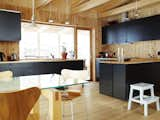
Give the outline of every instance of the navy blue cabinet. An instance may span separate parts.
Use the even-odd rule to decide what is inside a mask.
[[[113,79],[112,81],[113,77],[113,74],[112,76],[113,72],[112,73],[113,69],[113,65],[111,64],[100,64],[100,82],[99,80],[100,88],[100,93],[107,95],[113,96],[113,86],[112,88],[113,84]],[[105,74],[104,72],[105,70]]]
[[[66,61],[50,62],[30,62],[10,63],[0,64],[0,71],[12,70],[10,71],[12,71],[14,76],[22,76],[31,75],[46,74],[50,74],[55,73],[60,74],[62,69],[67,69],[82,70],[84,66],[84,61],[82,60],[78,60],[76,61]]]
[[[103,27],[102,30],[102,44],[107,44],[105,43],[109,44],[122,43],[123,43],[127,41],[126,38],[126,24],[124,23],[120,24],[116,24],[111,26]]]
[[[128,100],[129,94],[129,89],[131,84],[139,83],[140,82],[144,82],[154,84],[155,94],[158,96],[160,96],[160,73],[159,75],[160,67],[160,63],[156,62],[158,63],[150,63],[132,64],[114,64],[100,63],[100,78],[99,83],[100,85],[99,90],[100,88],[100,93],[111,96],[121,99],[126,100]]]
[[[158,16],[154,16],[140,19],[128,21],[128,22],[121,23],[103,27],[102,31],[102,44],[113,44],[126,43],[130,43],[140,41],[155,40],[159,40],[160,38],[160,15],[156,15]]]

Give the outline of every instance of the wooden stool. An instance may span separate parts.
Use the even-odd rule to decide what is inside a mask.
[[[153,89],[154,85],[153,84],[143,83],[138,83],[130,85],[129,101],[128,102],[128,110],[132,109],[131,108],[131,105],[132,101],[137,103],[141,103],[139,104],[144,105],[144,116],[148,116],[148,104],[150,104],[154,102],[156,102],[157,111],[158,111],[160,110],[159,101],[159,97],[155,96],[154,93],[154,87]],[[151,94],[151,96],[144,95],[144,91],[146,90],[150,90]],[[139,91],[140,95],[136,96],[133,96],[133,94],[134,90],[135,90]]]

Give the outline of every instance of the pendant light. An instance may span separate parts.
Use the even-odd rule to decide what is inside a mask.
[[[32,26],[36,26],[35,21],[35,0],[32,0],[32,13],[31,22]]]
[[[53,23],[54,21],[55,20],[51,19],[51,9],[52,5],[51,7],[52,4],[50,2],[49,7],[49,17],[48,21],[49,23]]]
[[[65,0],[66,2],[66,17],[65,24],[70,24],[69,20],[70,16],[71,5],[70,0]]]
[[[134,15],[137,19],[139,17],[138,6],[138,0],[136,0],[135,11]]]

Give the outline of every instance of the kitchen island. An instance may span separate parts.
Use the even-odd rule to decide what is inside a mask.
[[[101,61],[100,64],[99,73],[100,71],[100,93],[111,96],[121,99],[126,100],[128,99],[129,92],[129,88],[130,84],[132,84],[140,82],[145,82],[154,84],[155,92],[156,95],[159,95],[160,91],[160,59],[135,59],[128,61],[124,62],[112,61]]]
[[[0,62],[0,71],[4,71],[8,70],[12,71],[14,76],[20,76],[33,75],[46,74],[50,74],[55,73],[60,74],[62,69],[67,69],[82,70],[84,67],[84,63],[85,61],[81,59],[68,59],[64,60],[60,59],[38,59],[34,60],[26,60],[12,61],[8,61]]]

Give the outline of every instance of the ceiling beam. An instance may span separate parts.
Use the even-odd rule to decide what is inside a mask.
[[[36,9],[39,9],[44,7],[51,3],[53,0],[41,0],[37,3],[36,4]]]
[[[112,0],[108,2],[108,3],[101,6],[96,9],[100,12],[104,12],[108,10],[110,10],[114,8],[118,7],[125,4],[129,2],[129,0]]]
[[[102,18],[116,15],[129,11],[134,10],[136,6],[136,2],[132,2],[134,3],[130,3],[121,7],[116,8],[112,10],[107,11],[100,13],[99,17]],[[138,6],[137,5],[138,9],[141,8],[148,6],[153,4],[160,3],[160,0],[141,0],[137,2]]]
[[[85,11],[89,10],[89,9],[97,7],[110,1],[112,0],[91,0],[89,1],[74,8],[72,8],[72,14],[73,14]]]

